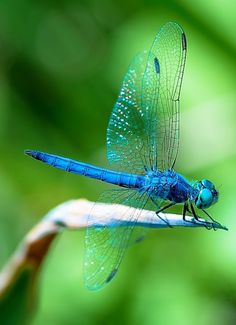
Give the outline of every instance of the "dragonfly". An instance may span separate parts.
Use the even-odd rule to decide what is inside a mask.
[[[139,53],[132,61],[124,78],[122,86],[108,123],[107,134],[107,158],[112,168],[102,168],[56,155],[34,150],[26,150],[26,154],[51,166],[73,173],[78,174],[112,184],[117,185],[113,189],[103,192],[93,209],[101,202],[105,202],[125,206],[121,213],[130,219],[126,226],[119,219],[110,227],[101,221],[99,227],[93,226],[86,228],[86,247],[84,269],[86,287],[92,290],[97,290],[102,288],[113,279],[116,274],[128,246],[142,238],[142,229],[136,225],[143,209],[155,211],[157,218],[161,218],[160,213],[175,205],[179,204],[183,206],[183,219],[186,220],[187,214],[191,214],[193,222],[200,219],[196,209],[202,211],[210,220],[208,225],[213,225],[214,220],[206,210],[208,208],[218,201],[219,193],[212,182],[206,179],[191,181],[174,170],[179,146],[180,114],[180,94],[185,65],[187,48],[186,36],[180,25],[174,22],[165,23],[156,36],[149,50]]]

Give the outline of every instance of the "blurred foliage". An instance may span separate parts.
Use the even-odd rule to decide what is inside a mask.
[[[22,270],[18,277],[17,277],[9,290],[6,295],[4,295],[0,301],[0,317],[1,323],[5,325],[20,324],[27,324],[32,317],[32,311],[33,313],[32,307],[36,307],[35,299],[35,295],[31,291],[31,287],[33,275],[33,270],[29,268],[25,268],[27,269]],[[29,299],[34,300],[29,302]]]
[[[194,2],[186,1],[132,1],[99,1],[91,0],[83,1],[63,0],[57,1],[1,0],[0,5],[0,148],[1,152],[0,169],[0,259],[2,266],[25,233],[44,213],[57,204],[72,198],[83,197],[94,200],[106,185],[44,166],[24,156],[23,150],[29,148],[42,150],[63,155],[98,165],[106,166],[105,139],[107,122],[125,72],[130,61],[137,52],[149,47],[155,34],[163,23],[173,20],[179,22],[186,32],[188,41],[188,55],[182,93],[181,114],[181,144],[177,169],[190,178],[208,177],[220,186],[220,202],[211,209],[211,214],[232,229],[228,233],[199,230],[175,230],[152,231],[150,237],[140,245],[130,249],[115,280],[103,291],[96,293],[88,292],[82,285],[82,267],[84,239],[82,234],[72,233],[64,234],[56,243],[41,277],[40,303],[37,314],[32,324],[154,324],[236,324],[236,300],[235,207],[235,141],[236,136],[235,83],[235,5],[233,1],[220,2],[215,0]]]

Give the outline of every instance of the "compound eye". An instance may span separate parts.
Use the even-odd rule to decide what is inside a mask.
[[[210,190],[208,189],[204,189],[200,191],[200,200],[202,203],[203,208],[205,208],[209,207],[212,203],[213,199],[213,196]]]
[[[210,190],[213,190],[214,188],[214,186],[212,182],[206,179],[203,179],[201,182],[204,187]]]
[[[200,209],[204,209],[209,207],[213,202],[213,196],[210,190],[205,188],[201,190],[195,202],[196,206]]]

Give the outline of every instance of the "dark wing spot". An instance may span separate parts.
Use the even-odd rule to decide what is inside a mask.
[[[106,283],[108,283],[113,279],[117,272],[117,269],[114,269],[109,275],[106,280]]]
[[[140,235],[140,236],[136,238],[135,242],[138,243],[144,240],[145,236],[144,235]]]
[[[185,33],[182,33],[182,44],[183,50],[186,50],[187,48],[187,42],[186,38]]]
[[[157,75],[158,74],[160,73],[160,65],[158,60],[156,56],[154,59],[154,64]]]

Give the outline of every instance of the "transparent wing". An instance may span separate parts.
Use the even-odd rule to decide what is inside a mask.
[[[175,23],[171,22],[164,25],[157,35],[149,52],[137,56],[132,62],[124,79],[122,87],[117,101],[113,109],[109,122],[107,134],[107,154],[109,162],[116,168],[120,170],[126,170],[135,173],[145,173],[145,169],[155,169],[164,170],[173,168],[177,156],[179,140],[179,100],[186,55],[186,40],[185,35],[181,27]]]
[[[118,211],[120,218],[114,215],[114,221],[108,225],[103,222],[103,218],[107,223],[107,219],[103,214],[98,222],[100,226],[96,226],[88,227],[86,231],[86,245],[84,269],[85,285],[91,290],[98,290],[110,282],[117,272],[121,261],[126,250],[130,243],[136,242],[143,237],[143,229],[137,226],[133,232],[136,223],[142,211],[134,208],[135,207],[139,209],[144,208],[148,200],[148,196],[144,193],[142,194],[134,190],[120,189],[115,189],[113,190],[104,192],[99,199],[100,202],[113,202],[113,209],[120,208]],[[99,209],[99,203],[96,203],[92,209]],[[129,220],[125,225],[122,220]],[[122,203],[125,206],[117,206]],[[91,217],[93,214],[91,211]]]
[[[141,107],[141,99],[142,77],[144,72],[148,54],[145,52],[136,56],[130,65],[127,73],[125,76],[118,99],[113,109],[109,122],[107,132],[107,156],[110,163],[119,170],[126,170],[132,172],[144,174],[144,166],[149,165],[147,154],[147,134],[145,124],[145,119]]]

